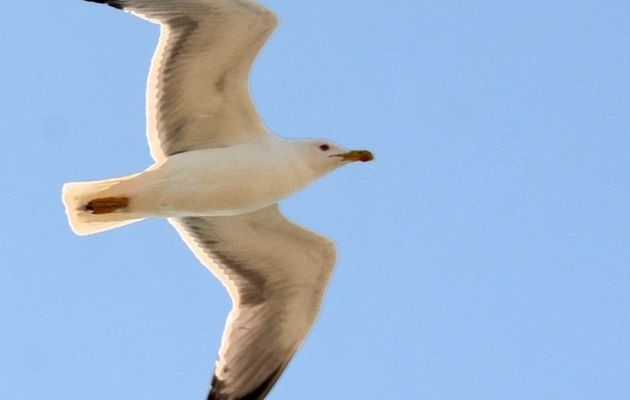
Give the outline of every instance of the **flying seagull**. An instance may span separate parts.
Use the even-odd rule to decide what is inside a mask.
[[[306,337],[316,318],[335,263],[336,249],[332,241],[291,222],[280,213],[277,202],[303,188],[318,178],[347,163],[373,160],[372,153],[364,150],[349,151],[326,140],[287,140],[271,133],[257,114],[249,93],[248,77],[253,59],[279,22],[275,14],[252,0],[86,0],[112,6],[161,25],[161,35],[149,74],[147,94],[147,135],[154,164],[144,171],[130,176],[99,181],[67,183],[63,189],[63,199],[71,228],[81,236],[108,230],[149,217],[167,218],[201,262],[225,285],[234,302],[224,332],[208,400],[264,399]]]

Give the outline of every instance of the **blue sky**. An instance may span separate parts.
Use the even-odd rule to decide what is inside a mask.
[[[327,137],[347,147],[373,149],[377,162],[345,167],[281,204],[288,217],[336,240],[341,255],[318,324],[273,391],[269,399],[524,399],[630,399],[630,43],[630,4],[620,1],[483,1],[268,1],[264,3],[277,12],[282,22],[255,65],[251,86],[259,110],[271,130],[288,137]],[[75,237],[67,226],[59,195],[65,181],[98,179],[140,171],[151,163],[144,135],[144,85],[158,33],[157,27],[112,9],[79,1],[24,0],[4,3],[0,17],[0,117],[4,150],[0,158],[2,226],[0,233],[0,386],[6,399],[201,399],[206,393],[230,300],[218,281],[201,266],[167,223],[155,219],[87,238]]]

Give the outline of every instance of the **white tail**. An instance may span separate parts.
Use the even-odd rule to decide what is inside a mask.
[[[119,178],[89,182],[80,182],[66,183],[63,187],[62,200],[65,206],[70,226],[75,233],[82,236],[106,231],[142,220],[137,215],[133,215],[123,212],[114,212],[103,214],[94,214],[86,209],[87,202],[96,198],[108,196],[108,191],[119,183],[126,180],[128,178]]]

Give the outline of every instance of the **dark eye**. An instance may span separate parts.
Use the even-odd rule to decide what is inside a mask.
[[[328,151],[330,148],[331,147],[327,144],[323,144],[318,147],[323,151]]]

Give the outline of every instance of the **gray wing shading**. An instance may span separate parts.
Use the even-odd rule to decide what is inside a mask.
[[[233,300],[233,308],[228,317],[208,400],[263,399],[272,387],[307,335],[316,318],[335,263],[336,251],[333,242],[287,220],[275,205],[249,214],[226,217],[184,217],[170,220],[185,241],[195,254],[225,285]]]
[[[253,1],[247,0],[86,0],[99,3],[105,3],[161,25],[161,37],[152,61],[147,90],[147,135],[152,156],[157,160],[186,151],[214,147],[226,147],[250,141],[269,134],[258,114],[250,97],[248,80],[251,66],[260,49],[279,22],[274,13]]]

